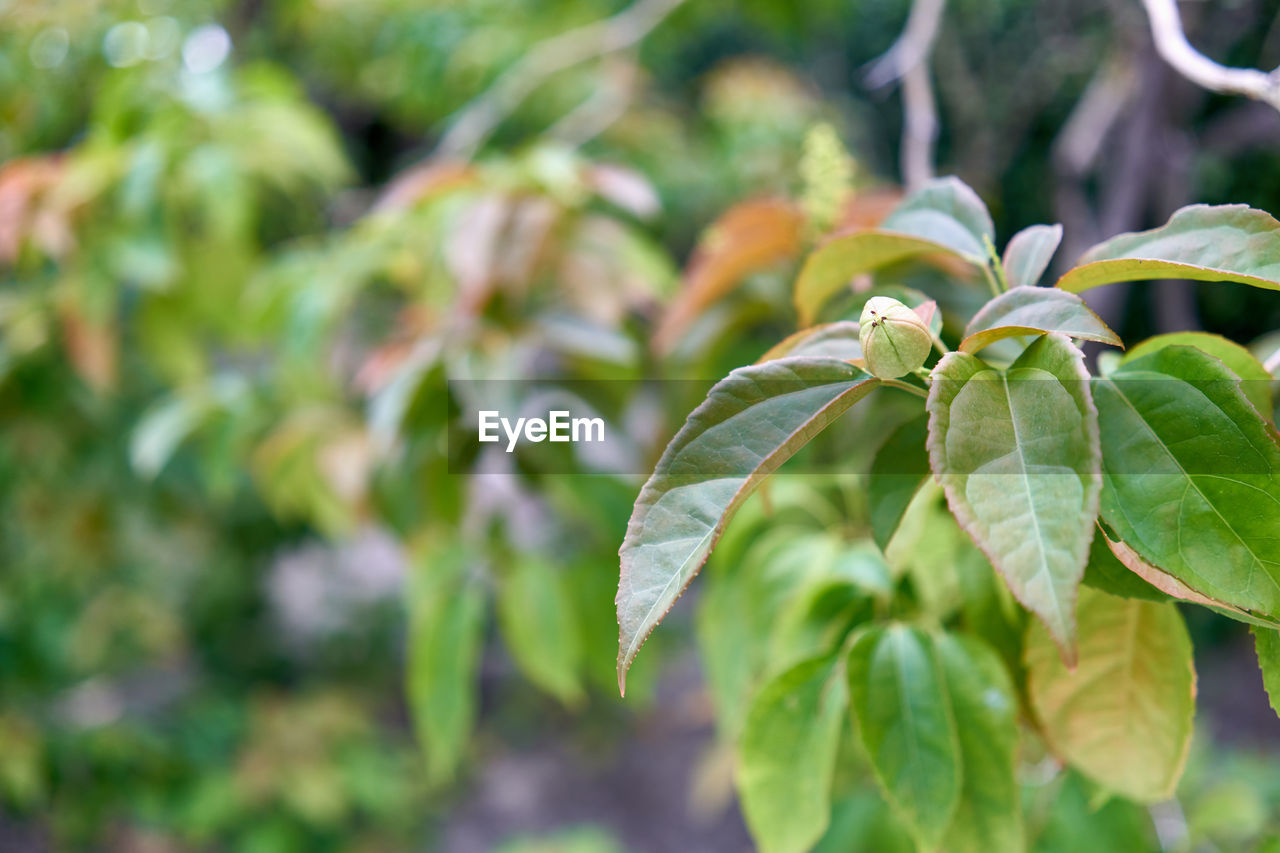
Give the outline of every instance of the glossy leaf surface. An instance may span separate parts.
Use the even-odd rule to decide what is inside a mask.
[[[1245,398],[1235,377],[1220,361],[1190,347],[1170,346],[1129,362],[1094,383],[1094,396],[1098,407],[1104,465],[1101,513],[1108,526],[1141,558],[1199,593],[1233,606],[1271,616],[1280,612],[1280,465],[1280,451],[1274,430]]]
[[[1258,359],[1244,347],[1222,336],[1201,332],[1180,332],[1160,335],[1144,340],[1125,354],[1122,363],[1132,361],[1168,346],[1191,346],[1223,362],[1241,381],[1241,388],[1247,398],[1264,417],[1270,419],[1274,408],[1271,391],[1271,377]]]
[[[1057,332],[1070,337],[1122,346],[1120,339],[1077,295],[1053,288],[1016,287],[989,301],[974,317],[966,328],[959,350],[972,354],[998,340],[1011,337],[1037,335],[1049,332]]]
[[[928,402],[930,466],[945,489],[951,511],[1005,579],[1014,595],[1046,625],[1069,661],[1073,655],[1075,594],[1086,564],[1098,506],[1100,463],[1096,413],[1089,395],[1082,355],[1063,337],[1048,334],[1034,342],[1005,373],[966,353],[950,353],[937,366]]]
[[[730,515],[764,478],[879,383],[842,360],[800,357],[780,359],[738,369],[715,386],[673,439],[637,499],[620,553],[621,567],[617,603],[620,632],[619,671],[620,687],[624,685],[625,671],[645,639],[703,565]]]
[[[1280,223],[1268,213],[1242,205],[1192,205],[1177,211],[1165,226],[1146,231],[1119,235],[1093,247],[1080,260],[1078,265],[1058,280],[1057,287],[1076,293],[1109,283],[1167,278],[1234,282],[1280,291]]]

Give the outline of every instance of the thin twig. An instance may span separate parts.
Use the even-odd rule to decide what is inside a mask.
[[[1183,76],[1205,89],[1218,93],[1240,95],[1264,102],[1280,111],[1280,69],[1269,73],[1254,69],[1236,68],[1220,65],[1202,54],[1189,44],[1184,32],[1176,0],[1142,0],[1151,24],[1152,35],[1157,49],[1162,58]]]
[[[1003,293],[992,264],[988,261],[982,265],[985,280],[994,297],[998,297]]]
[[[928,399],[928,392],[924,389],[909,383],[896,379],[882,379],[881,382],[886,386],[900,389],[911,393],[924,399]]]
[[[990,236],[983,234],[983,241],[987,254],[987,264],[991,269],[991,276],[994,281],[995,292],[996,297],[1009,290],[1010,286],[1008,282],[1007,273],[1004,267],[1003,260]]]
[[[601,69],[599,85],[593,94],[549,128],[546,135],[571,147],[580,147],[603,132],[625,113],[632,99],[638,75],[638,67],[634,62],[620,57],[615,61],[606,60],[605,67]]]
[[[901,35],[886,53],[869,65],[865,78],[868,87],[878,88],[900,80],[903,100],[903,132],[900,155],[903,180],[908,190],[914,189],[934,177],[934,149],[938,128],[937,112],[930,75],[929,58],[945,7],[945,0],[915,0]]]
[[[637,0],[632,5],[611,17],[582,26],[540,42],[511,67],[505,71],[489,89],[458,112],[438,145],[434,156],[443,159],[469,159],[503,120],[550,76],[586,61],[620,51],[633,46],[686,0]]]

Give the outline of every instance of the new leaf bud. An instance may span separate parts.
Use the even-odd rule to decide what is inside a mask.
[[[860,339],[863,356],[869,372],[880,379],[896,378],[922,367],[934,344],[928,326],[917,314],[900,301],[887,297],[873,297],[867,301],[860,318]]]

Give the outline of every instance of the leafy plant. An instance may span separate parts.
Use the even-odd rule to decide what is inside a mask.
[[[1050,287],[1038,285],[1062,237],[1059,226],[1035,226],[1017,234],[997,255],[991,218],[977,194],[955,179],[941,179],[902,199],[879,226],[850,229],[820,243],[802,267],[793,292],[804,331],[717,383],[669,444],[636,502],[621,552],[619,685],[644,641],[707,560],[734,515],[782,464],[836,423],[850,426],[855,445],[881,445],[853,490],[834,462],[809,459],[810,482],[769,499],[774,516],[756,509],[735,525],[702,607],[700,634],[722,726],[737,745],[738,784],[748,822],[764,850],[805,850],[822,839],[846,769],[865,764],[904,832],[919,849],[1019,850],[1051,831],[1040,818],[1023,817],[1019,762],[1046,750],[1101,794],[1151,804],[1174,794],[1191,744],[1195,689],[1191,642],[1176,602],[1194,603],[1253,626],[1268,687],[1280,680],[1280,439],[1275,428],[1274,376],[1246,348],[1209,334],[1185,333],[1151,338],[1124,354],[1105,350],[1089,369],[1082,342],[1122,348],[1122,341],[1076,294],[1101,284],[1172,276],[1280,289],[1280,221],[1245,206],[1188,206],[1161,228],[1104,241]],[[888,395],[897,396],[893,417],[853,418]],[[853,718],[859,753],[842,748],[845,716]],[[933,299],[900,285],[926,281]]]

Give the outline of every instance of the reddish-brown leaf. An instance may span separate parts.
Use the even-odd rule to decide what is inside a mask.
[[[668,352],[703,311],[729,293],[750,274],[797,256],[802,246],[803,216],[792,203],[778,199],[757,199],[744,202],[729,209],[705,232],[685,273],[683,286],[661,321],[654,337],[655,346],[659,351]]]

